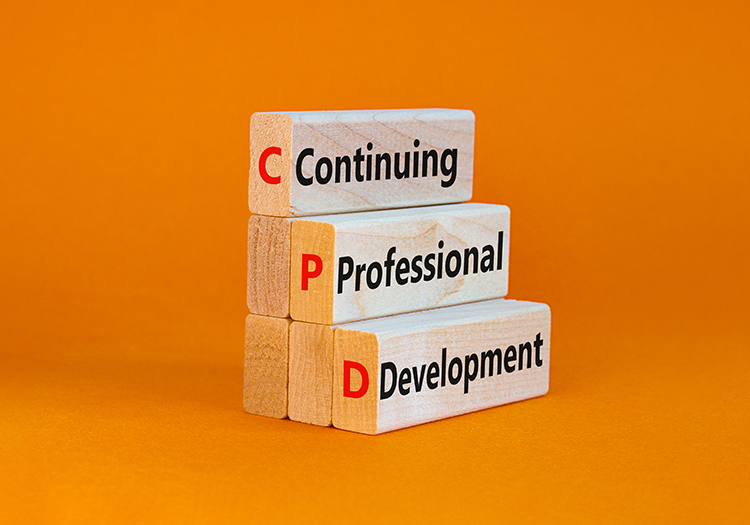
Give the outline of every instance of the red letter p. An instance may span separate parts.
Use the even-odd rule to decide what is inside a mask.
[[[312,254],[302,254],[302,260],[301,289],[304,291],[308,290],[308,281],[309,279],[318,277],[321,273],[323,264],[321,259],[318,255]],[[310,262],[313,262],[313,269],[310,268]]]
[[[343,363],[344,370],[343,385],[343,396],[351,398],[362,398],[366,393],[369,386],[369,376],[367,370],[361,363],[344,360]],[[351,369],[354,369],[358,371],[361,377],[362,382],[360,388],[356,391],[351,391]]]

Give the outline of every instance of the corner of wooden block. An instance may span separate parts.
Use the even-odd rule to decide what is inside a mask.
[[[250,127],[250,158],[248,203],[250,211],[254,213],[272,216],[285,217],[290,215],[292,160],[292,120],[289,115],[269,113],[256,113],[251,116]]]
[[[292,224],[291,242],[290,299],[290,315],[295,320],[329,325],[333,323],[333,315],[335,236],[335,227],[329,223],[297,219]]]
[[[371,435],[378,433],[378,375],[379,345],[377,335],[372,333],[338,328],[334,332],[333,427]]]
[[[323,426],[330,426],[332,422],[333,346],[333,330],[332,326],[293,321],[290,330],[289,355],[289,418],[296,421]]]
[[[243,406],[248,413],[282,419],[288,416],[288,375],[289,329],[291,320],[252,315],[247,315],[245,329],[244,395]]]
[[[285,318],[289,316],[289,277],[291,250],[291,219],[254,215],[248,221],[248,262],[247,285],[247,305],[251,313],[255,314]]]

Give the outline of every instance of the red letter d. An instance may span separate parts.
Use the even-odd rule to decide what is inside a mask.
[[[343,396],[351,398],[362,398],[366,393],[369,386],[369,376],[365,367],[361,363],[344,360],[343,363],[344,370],[343,385]],[[351,370],[352,368],[358,371],[361,377],[362,381],[360,388],[356,391],[351,391]]]

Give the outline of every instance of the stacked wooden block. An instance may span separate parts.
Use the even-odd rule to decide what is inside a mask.
[[[244,405],[249,413],[375,434],[546,394],[549,380],[550,309],[544,304],[505,300],[508,284],[509,208],[499,205],[462,203],[472,198],[474,114],[465,110],[425,109],[380,111],[255,113],[250,124],[250,159],[247,303],[251,313],[246,319]]]

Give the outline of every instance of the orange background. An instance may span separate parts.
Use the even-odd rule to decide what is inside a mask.
[[[0,518],[3,523],[242,523],[282,521],[555,523],[604,522],[750,522],[749,306],[750,222],[750,12],[747,2],[643,2],[611,7],[607,2],[461,3],[193,2],[28,2],[4,3],[0,17]],[[476,112],[475,201],[508,204],[513,214],[510,297],[548,302],[553,312],[551,387],[546,397],[375,437],[246,415],[241,406],[246,243],[249,116],[255,111],[457,106]]]

